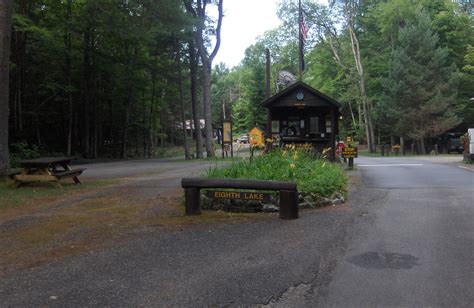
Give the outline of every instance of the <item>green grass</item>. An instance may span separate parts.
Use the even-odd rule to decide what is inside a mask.
[[[72,183],[61,183],[62,187],[62,190],[55,189],[50,183],[38,183],[29,185],[25,185],[18,188],[13,188],[11,183],[4,183],[0,182],[0,210],[13,207],[18,207],[35,200],[54,198],[55,199],[72,193],[78,191],[85,191],[94,189],[117,183],[117,180],[99,180],[97,181],[89,181],[79,185],[76,185]]]
[[[288,151],[277,150],[263,156],[255,157],[252,162],[245,160],[241,160],[233,163],[229,166],[224,168],[218,167],[211,168],[208,172],[207,176],[213,178],[237,178],[248,179],[289,181],[296,182],[299,190],[319,196],[330,196],[336,192],[343,192],[346,190],[347,180],[339,164],[332,164],[325,160],[317,159],[310,153],[292,150]]]

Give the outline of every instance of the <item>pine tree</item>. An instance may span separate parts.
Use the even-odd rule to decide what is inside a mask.
[[[420,142],[420,151],[425,154],[424,138],[436,136],[456,126],[460,121],[455,114],[455,100],[459,74],[454,67],[447,64],[448,52],[438,46],[438,36],[432,30],[429,16],[418,11],[416,21],[399,30],[399,43],[393,51],[388,77],[385,83],[385,95],[383,101],[385,108],[386,116],[394,122],[394,128],[400,135],[409,137]]]

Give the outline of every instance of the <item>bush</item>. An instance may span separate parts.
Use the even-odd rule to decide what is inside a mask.
[[[31,145],[31,146],[25,143],[13,143],[11,144],[10,145],[10,156],[11,166],[14,167],[18,167],[18,162],[19,160],[28,159],[32,159],[40,157],[40,150],[38,146],[36,145]]]
[[[287,150],[275,150],[268,154],[254,158],[252,162],[244,160],[236,162],[225,168],[217,167],[209,169],[207,176],[213,178],[235,178],[265,180],[292,181],[297,182],[298,190],[310,194],[323,197],[328,197],[338,192],[344,192],[346,189],[347,180],[341,168],[336,164],[330,163],[325,160],[316,158],[311,152],[291,149]]]

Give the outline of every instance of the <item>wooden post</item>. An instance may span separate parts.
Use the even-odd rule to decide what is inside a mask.
[[[348,169],[351,170],[353,169],[354,165],[354,158],[350,157],[349,159],[348,157]]]
[[[200,200],[200,189],[196,188],[185,188],[185,214],[188,215],[200,215],[201,213]]]
[[[335,126],[337,114],[334,110],[334,108],[331,108],[331,140],[331,147],[330,145],[331,151],[330,158],[331,162],[335,162],[335,157],[336,159],[335,152],[336,141],[335,134]]]
[[[296,191],[280,190],[280,194],[279,217],[281,219],[297,219],[298,217],[298,206],[297,193]]]

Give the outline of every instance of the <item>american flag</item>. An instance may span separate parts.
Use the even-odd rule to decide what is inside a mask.
[[[308,31],[308,30],[304,22],[303,15],[301,15],[300,24],[300,33],[303,44],[307,43],[306,42]]]

